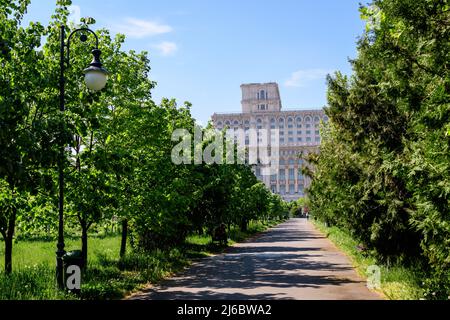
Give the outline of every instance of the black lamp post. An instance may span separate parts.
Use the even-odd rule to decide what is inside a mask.
[[[67,43],[65,43],[65,26],[62,25],[60,32],[60,79],[59,83],[60,95],[60,110],[62,114],[65,110],[65,78],[64,74],[66,66],[70,64],[70,42],[73,35],[80,32],[80,40],[83,42],[87,41],[87,33],[94,35],[96,42],[96,47],[92,51],[93,59],[88,68],[84,69],[86,87],[91,90],[98,91],[104,88],[106,84],[108,72],[102,66],[100,59],[101,52],[98,48],[98,36],[91,30],[87,28],[82,28],[74,30],[68,37]],[[58,163],[59,175],[59,218],[58,239],[56,255],[57,257],[56,275],[58,287],[61,289],[65,288],[64,282],[63,257],[65,253],[64,234],[64,150],[65,146],[61,136],[59,151],[59,159]],[[61,127],[61,135],[64,128]]]

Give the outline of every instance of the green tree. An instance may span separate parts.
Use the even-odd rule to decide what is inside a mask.
[[[0,10],[0,63],[2,70],[0,77],[0,175],[2,197],[2,209],[0,213],[0,231],[5,241],[5,273],[10,273],[12,269],[12,247],[17,218],[20,211],[20,204],[32,194],[36,194],[40,186],[52,189],[52,183],[48,169],[55,164],[55,151],[53,147],[56,137],[58,119],[41,87],[48,81],[42,73],[44,62],[42,54],[39,50],[44,29],[40,24],[32,23],[26,27],[21,26],[22,19],[26,11],[29,1],[3,1]]]
[[[414,263],[418,260],[424,262],[428,276],[439,280],[433,282],[435,296],[447,297],[450,286],[449,258],[450,254],[448,242],[450,231],[448,146],[449,140],[449,65],[450,27],[448,23],[450,12],[446,1],[434,0],[409,1],[405,0],[375,0],[371,5],[361,8],[361,16],[368,21],[366,31],[358,43],[358,57],[351,62],[355,73],[350,79],[338,73],[328,79],[328,107],[326,111],[331,121],[324,133],[324,138],[319,155],[310,157],[317,169],[313,174],[313,183],[309,191],[313,212],[325,221],[347,228],[359,239],[378,253],[381,259],[391,259]]]

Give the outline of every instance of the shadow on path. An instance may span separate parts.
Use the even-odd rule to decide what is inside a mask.
[[[173,300],[178,299],[230,299],[239,300],[284,299],[375,299],[380,298],[367,289],[364,283],[355,273],[346,256],[341,253],[323,236],[315,230],[309,222],[304,219],[292,219],[247,242],[241,243],[228,249],[226,253],[203,259],[193,265],[178,276],[164,281],[159,285],[132,296],[131,299]]]

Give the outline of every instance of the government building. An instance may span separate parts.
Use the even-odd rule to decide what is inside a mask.
[[[305,189],[310,185],[309,178],[302,174],[301,167],[309,165],[301,159],[299,155],[317,151],[321,141],[320,132],[320,123],[329,121],[322,109],[312,110],[282,110],[282,106],[278,83],[253,83],[241,85],[242,95],[242,113],[214,113],[212,117],[213,127],[218,130],[224,129],[244,132],[245,136],[245,142],[240,140],[240,144],[245,144],[247,148],[251,148],[251,140],[249,132],[257,132],[256,138],[259,144],[264,138],[268,143],[268,154],[273,164],[273,156],[276,156],[277,165],[275,170],[266,170],[267,164],[262,164],[258,161],[255,167],[255,175],[262,181],[275,193],[280,194],[286,201],[292,201],[304,196]]]

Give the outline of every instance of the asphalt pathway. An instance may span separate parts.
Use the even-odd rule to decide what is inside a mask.
[[[290,299],[300,300],[307,299],[333,300],[350,299],[364,300],[369,299],[380,299],[379,295],[367,289],[365,281],[359,277],[352,267],[348,257],[340,251],[306,219],[295,218],[281,224],[243,243],[238,244],[230,248],[226,253],[202,259],[192,265],[177,276],[164,281],[157,286],[151,287],[140,293],[134,295],[129,299],[162,300],[173,300],[184,299],[189,300],[230,299],[235,300]]]

